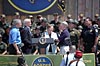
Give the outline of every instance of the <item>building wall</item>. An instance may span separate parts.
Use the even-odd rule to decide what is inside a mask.
[[[0,14],[2,14],[2,0],[0,0]]]
[[[95,13],[96,14],[99,14],[100,8],[100,0],[65,0],[66,2],[66,14],[72,14],[73,18],[77,18],[77,16],[81,13],[88,17],[94,18]]]

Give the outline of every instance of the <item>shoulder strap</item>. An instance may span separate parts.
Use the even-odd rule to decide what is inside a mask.
[[[69,66],[74,62],[78,60],[74,60],[70,61],[70,62],[68,66]]]

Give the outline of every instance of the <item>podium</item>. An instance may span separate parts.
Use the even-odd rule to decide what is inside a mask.
[[[32,38],[32,42],[33,46],[35,43],[39,48],[39,53],[42,54],[46,54],[46,49],[48,45],[49,44],[53,44],[54,42],[53,38]]]

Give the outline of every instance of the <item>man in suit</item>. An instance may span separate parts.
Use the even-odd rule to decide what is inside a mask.
[[[70,38],[70,34],[67,28],[68,28],[68,23],[64,21],[60,24],[59,29],[61,32],[60,36],[58,37],[59,39],[60,52],[60,54],[66,54],[66,52],[68,52],[70,48],[71,44]]]
[[[31,20],[29,19],[25,19],[24,22],[24,28],[22,30],[22,35],[21,33],[22,37],[21,36],[22,40],[23,44],[24,42],[24,46],[22,48],[23,53],[27,54],[31,54],[32,50],[32,34],[30,28],[31,24]]]

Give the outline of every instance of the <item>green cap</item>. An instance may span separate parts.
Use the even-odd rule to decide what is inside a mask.
[[[75,19],[74,21],[76,25],[77,24],[79,23],[78,20]]]
[[[69,19],[68,23],[77,24],[78,24],[78,22],[75,18],[75,20],[71,19]]]
[[[97,21],[100,21],[100,17],[99,18],[98,16]]]
[[[78,25],[78,29],[82,29],[84,28],[80,25],[79,27]]]
[[[96,17],[100,16],[98,15],[100,14],[95,14]]]
[[[15,12],[15,15],[20,15],[19,12]]]
[[[67,17],[71,18],[73,16],[70,14],[68,14]]]
[[[43,17],[42,22],[48,22],[46,18],[44,18]]]
[[[73,19],[69,19],[68,22],[69,23],[74,23],[74,20]]]

